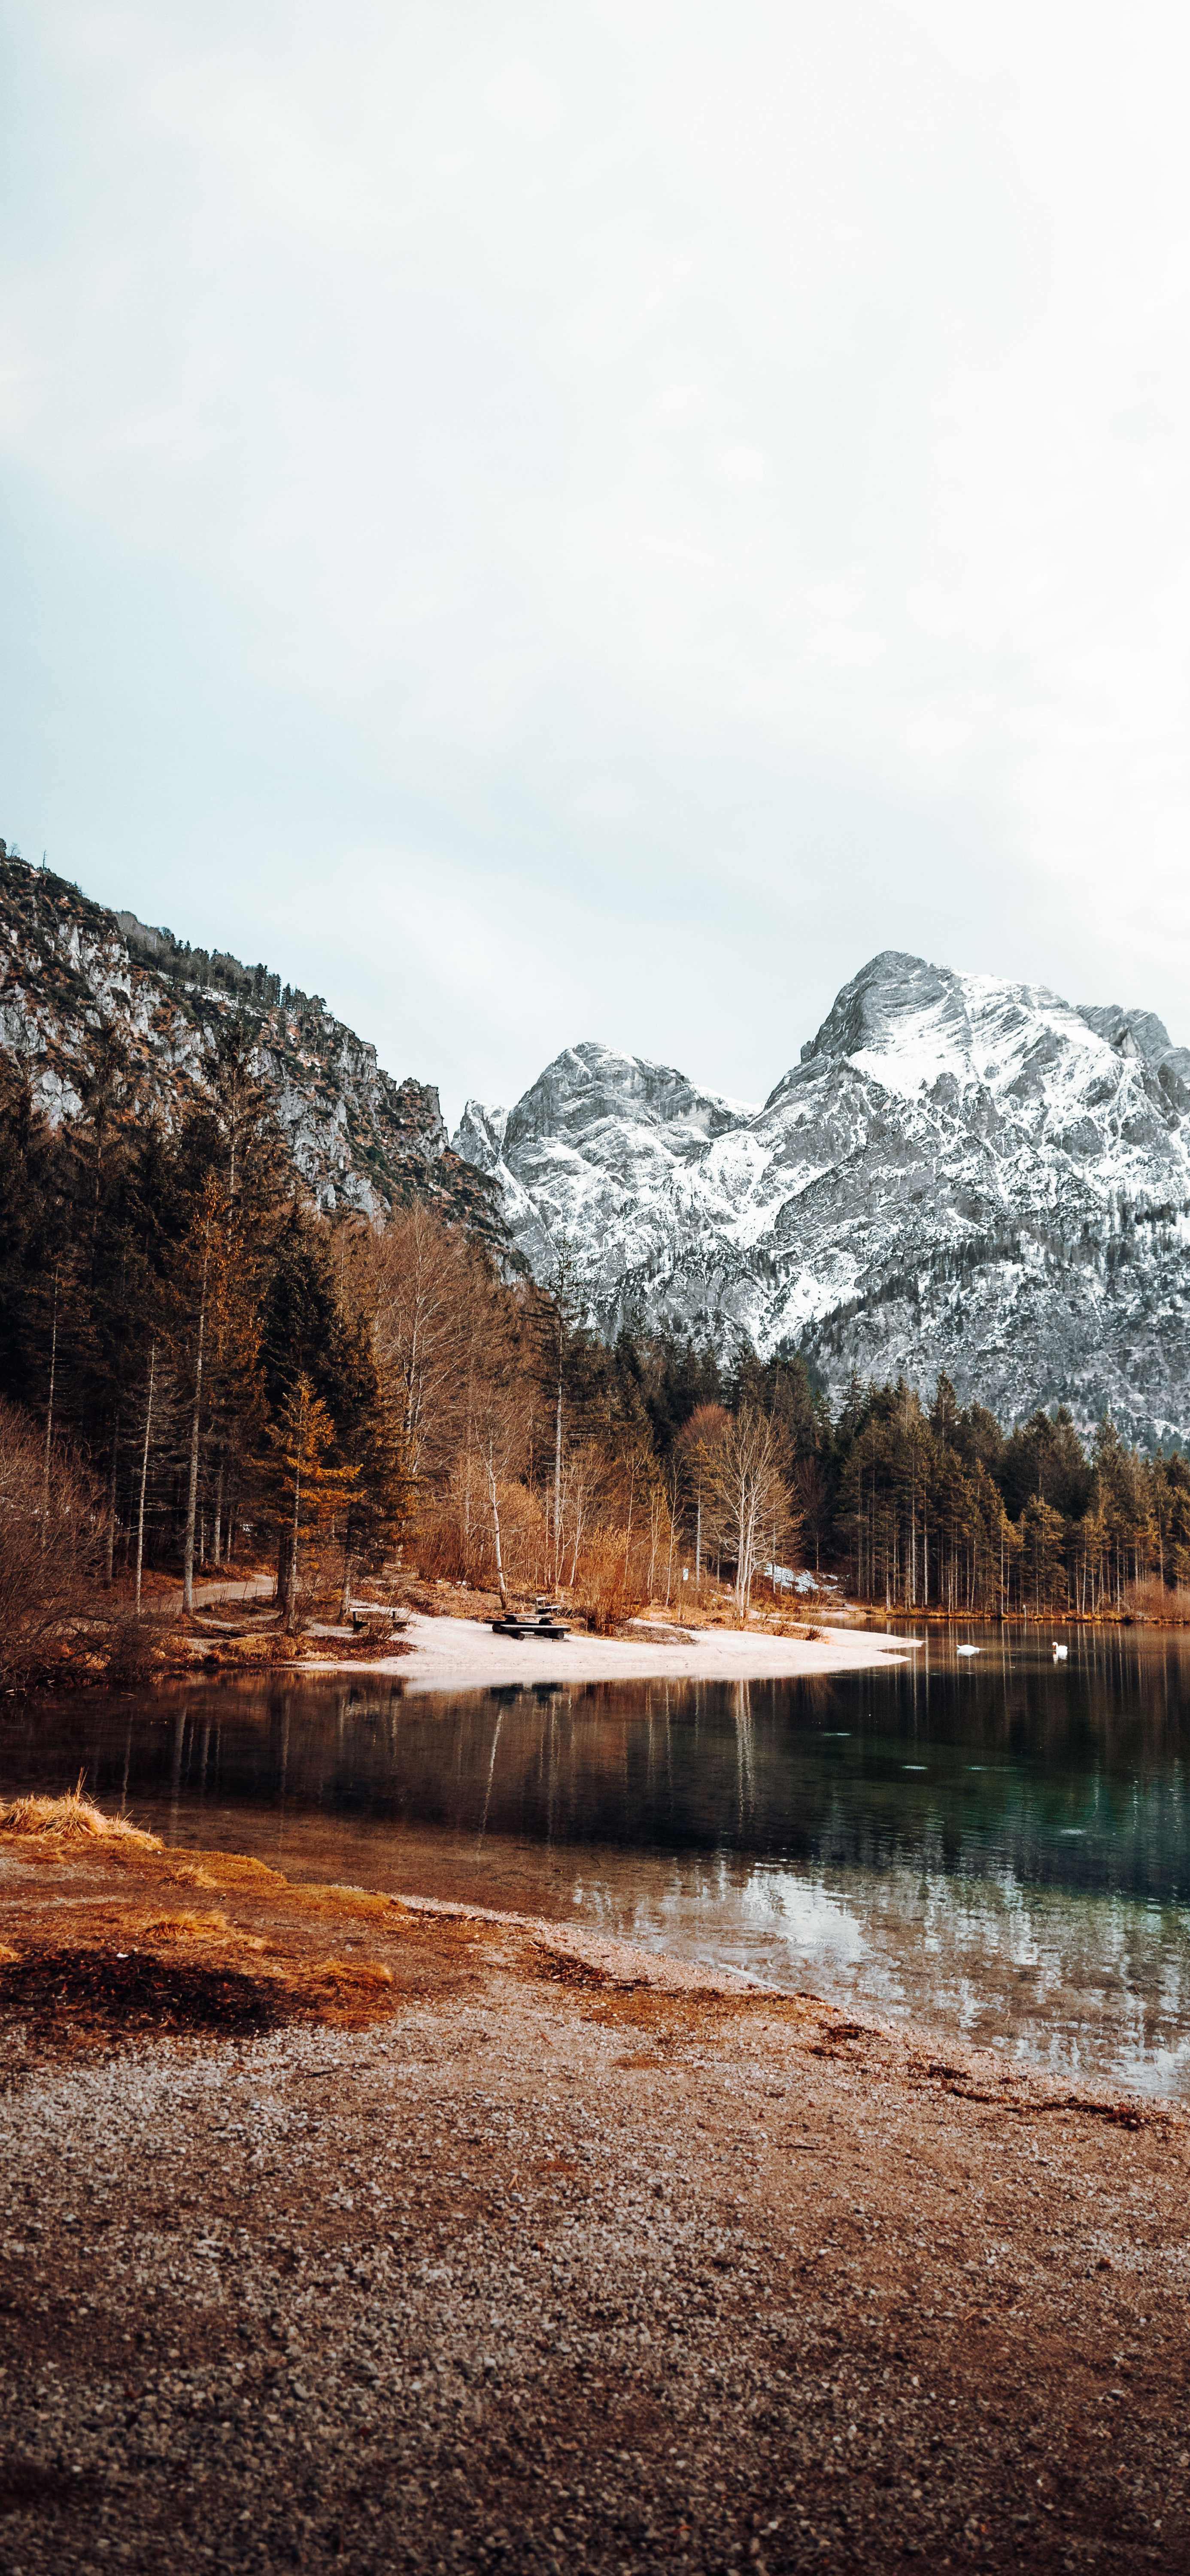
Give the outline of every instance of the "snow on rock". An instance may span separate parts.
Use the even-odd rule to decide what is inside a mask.
[[[607,1333],[634,1314],[730,1348],[748,1337],[764,1352],[796,1342],[837,1393],[852,1370],[931,1384],[939,1368],[1010,1420],[1040,1403],[1066,1401],[1085,1425],[1106,1407],[1139,1439],[1190,1435],[1190,1058],[1150,1012],[1072,1005],[1044,988],[954,971],[886,950],[844,987],[817,1033],[759,1109],[702,1090],[680,1071],[588,1042],[561,1053],[509,1113],[468,1103],[454,1149],[497,1180],[511,1234],[537,1274],[547,1275],[564,1244],[576,1257],[594,1318]]]

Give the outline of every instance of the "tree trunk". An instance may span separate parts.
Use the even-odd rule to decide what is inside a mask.
[[[576,1487],[571,1558],[570,1588],[572,1592],[577,1579],[577,1565],[585,1514],[585,1500],[584,1489],[580,1480]]]
[[[497,1585],[502,1609],[507,1616],[509,1606],[502,1561],[501,1539],[496,1479],[492,1460],[488,1456],[485,1461],[493,1526]]]
[[[554,1554],[555,1562],[554,1585],[559,1586],[561,1582],[561,1468],[562,1446],[562,1381],[559,1375],[556,1409],[554,1510]]]
[[[47,1408],[44,1471],[42,1546],[44,1551],[48,1531],[49,1505],[50,1466],[55,1391],[58,1285],[59,1269],[55,1266],[52,1316],[51,1361]]]
[[[145,1431],[142,1459],[139,1500],[135,1587],[135,1614],[140,1617],[146,1492],[155,1376],[155,1340],[151,1348]]]
[[[189,1614],[193,1613],[193,1583],[200,1445],[200,1422],[202,1389],[206,1290],[209,1254],[204,1253],[200,1297],[196,1356],[194,1401],[191,1428],[187,1514],[184,1548],[183,1589],[183,1608]]]
[[[297,1621],[297,1589],[301,1469],[296,1465],[293,1519],[289,1536],[288,1595],[285,1628],[287,1634],[295,1634]]]
[[[105,1585],[110,1590],[114,1581],[114,1558],[119,1419],[119,1412],[117,1407],[113,1427],[106,1549]]]

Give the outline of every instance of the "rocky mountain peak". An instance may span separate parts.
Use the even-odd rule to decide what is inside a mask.
[[[737,1124],[752,1113],[745,1107],[701,1090],[676,1068],[626,1054],[595,1041],[584,1041],[559,1053],[509,1115],[503,1140],[508,1150],[540,1136],[577,1139],[611,1123],[622,1122],[633,1128],[683,1130],[692,1141],[703,1142]]]
[[[949,970],[937,968],[922,958],[890,950],[875,955],[841,990],[817,1033],[801,1050],[802,1063],[821,1057],[839,1058],[894,1050],[909,1035],[915,1042],[926,1028],[935,1027],[942,1036],[957,1022],[966,1026],[961,978]]]
[[[1133,1437],[1190,1436],[1190,1062],[1153,1014],[1074,1006],[1044,987],[960,972],[903,952],[882,951],[843,987],[814,1038],[756,1112],[704,1089],[678,1069],[588,1043],[563,1052],[508,1114],[469,1107],[454,1144],[498,1183],[511,1233],[533,1269],[547,1274],[564,1242],[577,1257],[595,1319],[610,1333],[628,1311],[720,1343],[799,1344],[833,1386],[852,1369],[930,1382],[939,1368],[1007,1416],[1062,1400],[1087,1424],[1107,1405]]]

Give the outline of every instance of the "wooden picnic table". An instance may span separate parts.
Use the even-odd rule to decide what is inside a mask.
[[[547,1605],[529,1614],[506,1614],[490,1623],[494,1633],[516,1639],[527,1638],[545,1638],[562,1641],[570,1634],[570,1627],[556,1617],[553,1605]]]

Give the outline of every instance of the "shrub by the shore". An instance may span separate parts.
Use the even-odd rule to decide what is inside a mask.
[[[1184,1584],[1170,1585],[1159,1575],[1153,1574],[1126,1586],[1121,1599],[1125,1618],[1150,1622],[1164,1626],[1190,1626],[1190,1587]]]
[[[101,1569],[106,1533],[106,1516],[95,1487],[78,1459],[57,1447],[28,1416],[0,1398],[0,1677],[19,1686],[43,1661],[52,1641],[88,1604]]]

